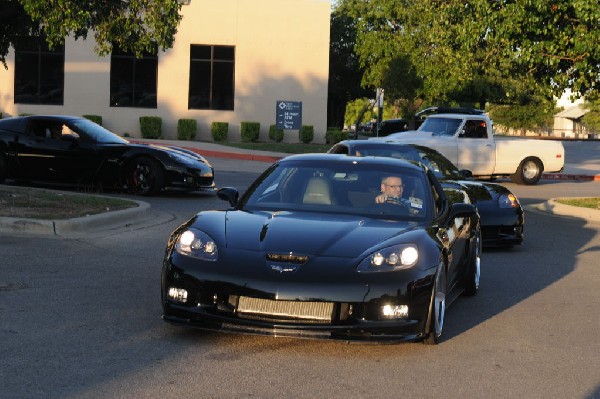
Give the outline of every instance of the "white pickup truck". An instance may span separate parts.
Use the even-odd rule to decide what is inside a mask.
[[[485,177],[509,176],[513,182],[526,185],[536,184],[541,177],[543,172],[560,172],[564,167],[564,147],[560,141],[513,138],[501,138],[495,139],[493,133],[493,124],[489,117],[484,114],[478,115],[456,114],[436,114],[428,116],[417,130],[397,133],[384,137],[371,139],[418,144],[435,149],[444,155],[460,169],[470,170],[475,177]]]

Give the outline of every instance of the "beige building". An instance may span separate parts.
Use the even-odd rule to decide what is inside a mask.
[[[229,122],[229,141],[240,141],[240,125],[242,121],[260,122],[260,141],[268,141],[268,127],[276,122],[276,105],[279,100],[301,103],[301,124],[314,126],[315,142],[324,142],[327,119],[327,91],[329,60],[330,0],[191,0],[190,4],[182,6],[182,18],[173,48],[150,55],[141,60],[115,50],[112,55],[100,57],[95,54],[93,40],[66,39],[64,49],[50,51],[39,45],[11,51],[7,59],[9,69],[0,68],[0,111],[4,117],[29,114],[100,115],[104,126],[118,134],[140,137],[139,116],[158,116],[162,118],[162,137],[168,139],[176,139],[177,121],[183,118],[196,120],[198,125],[196,140],[211,141],[210,126],[212,122]],[[298,142],[298,130],[285,131],[285,142]]]

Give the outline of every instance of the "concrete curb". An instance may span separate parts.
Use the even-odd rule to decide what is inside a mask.
[[[120,228],[131,226],[146,219],[146,215],[150,209],[150,204],[144,201],[130,200],[136,202],[139,206],[130,208],[98,214],[75,218],[50,220],[26,218],[0,217],[0,233],[51,235],[61,236],[81,232],[88,232],[91,230],[97,231]]]
[[[586,181],[600,181],[600,174],[591,175],[579,174],[574,174],[552,173],[542,174],[542,180],[563,180]]]
[[[538,211],[555,215],[564,216],[575,217],[591,221],[600,222],[600,209],[587,208],[562,204],[557,201],[562,198],[553,198],[542,203],[530,206],[530,210],[532,208]],[[568,197],[571,198],[581,198],[579,197]]]

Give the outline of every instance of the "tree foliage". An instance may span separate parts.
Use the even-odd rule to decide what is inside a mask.
[[[357,28],[356,51],[364,70],[363,85],[375,87],[383,86],[387,91],[394,92],[384,78],[397,58],[405,59],[422,83],[411,86],[415,96],[425,101],[439,104],[456,102],[483,105],[487,102],[515,104],[540,97],[549,98],[560,95],[566,88],[582,96],[598,90],[600,83],[600,10],[597,0],[444,0],[413,1],[409,0],[340,0],[337,8],[356,19]],[[419,80],[411,79],[403,85],[408,86]]]
[[[140,55],[148,51],[153,51],[157,46],[163,50],[172,47],[179,22],[181,5],[178,0],[56,0],[0,0],[0,61],[4,62],[10,46],[18,42],[21,37],[42,32],[51,46],[61,43],[68,35],[77,38],[86,38],[92,32],[97,44],[96,52],[101,55],[109,54],[115,44],[122,50]]]
[[[356,20],[341,12],[335,11],[331,13],[330,26],[329,80],[328,85],[328,126],[342,127],[344,123],[344,113],[347,102],[356,98],[372,95],[374,96],[374,92],[362,88],[360,83],[362,74],[358,58],[354,50],[356,37]]]
[[[588,98],[584,104],[584,107],[590,111],[583,116],[582,121],[592,132],[600,133],[600,96],[592,96]]]

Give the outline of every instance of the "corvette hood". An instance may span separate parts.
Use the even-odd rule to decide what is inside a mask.
[[[479,202],[495,200],[500,195],[506,190],[504,187],[493,184],[477,182],[475,181],[446,181],[445,184],[450,186],[453,185],[466,191],[467,191],[470,197],[473,202]]]
[[[401,221],[389,221],[346,215],[334,215],[300,212],[257,212],[229,211],[226,218],[226,241],[229,248],[276,253],[289,253],[338,257],[356,257],[368,249],[392,237],[397,236],[413,228],[414,224]]]
[[[190,161],[198,161],[207,164],[209,164],[206,159],[202,156],[188,149],[174,146],[166,146],[154,144],[146,143],[130,143],[129,146],[150,149],[157,151],[163,152],[169,154],[173,154],[178,157],[182,159],[186,159]]]

